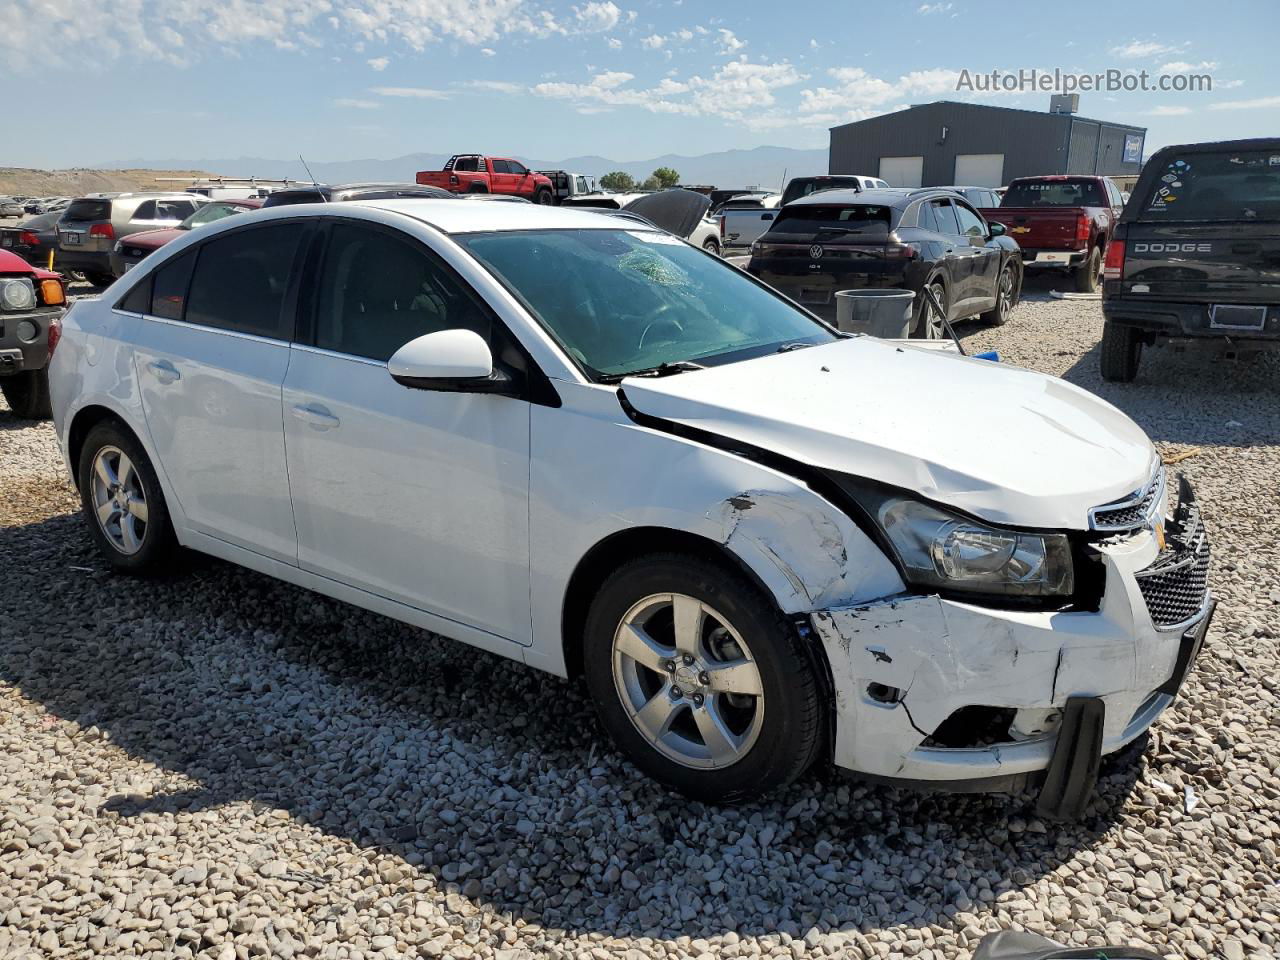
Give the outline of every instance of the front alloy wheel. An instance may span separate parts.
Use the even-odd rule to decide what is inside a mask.
[[[758,738],[765,711],[764,693],[757,666],[740,634],[713,608],[686,594],[670,593],[644,597],[625,614],[615,633],[613,648],[613,675],[616,690],[637,730],[653,748],[676,763],[700,769],[730,766],[748,753]]]
[[[774,602],[727,562],[678,554],[650,554],[617,568],[601,585],[587,613],[583,637],[583,672],[603,726],[630,760],[651,777],[697,800],[732,803],[756,796],[794,780],[812,764],[823,744],[829,695],[824,694],[818,662],[822,652],[779,612]]]

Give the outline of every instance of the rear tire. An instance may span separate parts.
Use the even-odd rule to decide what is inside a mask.
[[[1002,269],[997,279],[996,292],[996,304],[992,310],[980,315],[980,319],[987,324],[998,326],[1005,324],[1010,317],[1017,301],[1017,282],[1013,265],[1006,264]]]
[[[114,283],[115,277],[108,273],[86,272],[84,275],[88,282],[95,286],[106,287]]]
[[[486,194],[490,192],[487,186],[481,182],[474,182],[468,189],[468,193]]]
[[[1134,380],[1139,367],[1143,344],[1140,333],[1136,328],[1107,322],[1104,326],[1100,355],[1102,376],[1105,381],[1128,383]]]
[[[911,338],[918,339],[940,339],[947,336],[945,326],[922,292],[918,298],[915,321],[913,327]],[[935,278],[927,285],[935,294],[944,312],[948,309],[946,291],[941,281]]]
[[[15,416],[22,419],[37,420],[49,419],[52,415],[47,370],[42,370],[26,371],[0,378],[0,390]]]
[[[1092,293],[1097,291],[1101,276],[1101,251],[1096,245],[1084,263],[1072,271],[1076,291],[1083,293]]]
[[[721,251],[719,243],[715,239],[709,238],[703,243],[703,249],[717,256],[721,256]]]
[[[794,629],[771,602],[737,572],[709,560],[676,554],[653,554],[628,562],[609,576],[590,605],[583,638],[585,679],[602,723],[622,752],[647,775],[691,798],[712,803],[738,802],[765,793],[797,779],[815,760],[822,744],[826,709],[814,661]]]
[[[81,450],[77,471],[82,506],[92,539],[108,564],[119,571],[134,574],[153,574],[169,569],[178,546],[162,490],[150,461],[136,437],[118,421],[107,420],[91,428]]]

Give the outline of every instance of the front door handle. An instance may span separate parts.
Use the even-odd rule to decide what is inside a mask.
[[[327,430],[340,426],[340,419],[332,414],[323,406],[312,404],[301,404],[292,406],[292,413],[295,418],[307,423],[319,430]]]
[[[181,375],[177,368],[169,361],[164,359],[149,362],[147,366],[150,371],[161,384],[170,384],[180,379]]]

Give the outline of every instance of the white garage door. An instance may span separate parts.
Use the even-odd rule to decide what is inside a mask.
[[[879,177],[884,180],[892,187],[921,187],[923,170],[923,156],[917,156],[913,157],[881,157],[879,165]]]
[[[970,155],[956,155],[953,185],[968,186],[1002,186],[1003,180],[1004,154],[972,154]]]

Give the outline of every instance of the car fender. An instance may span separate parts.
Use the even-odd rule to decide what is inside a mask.
[[[530,664],[563,676],[568,673],[563,641],[565,600],[579,563],[607,539],[636,530],[668,531],[700,538],[738,561],[770,595],[783,614],[803,614],[841,603],[873,599],[900,592],[904,587],[894,565],[864,531],[845,513],[794,476],[723,449],[629,420],[615,391],[597,386],[556,382],[565,405],[556,410],[533,407],[531,427],[530,504],[530,552],[533,642],[525,657]]]

